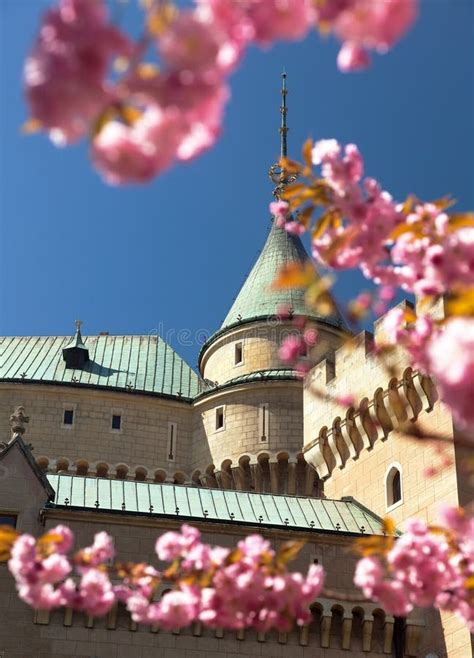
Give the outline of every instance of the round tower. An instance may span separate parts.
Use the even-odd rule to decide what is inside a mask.
[[[279,349],[285,337],[298,331],[291,318],[299,316],[313,323],[318,330],[321,358],[328,358],[341,343],[344,333],[344,322],[337,312],[330,317],[319,315],[307,307],[303,289],[276,290],[272,284],[279,271],[292,263],[306,264],[309,257],[299,237],[289,233],[272,219],[272,225],[264,247],[220,328],[204,345],[199,356],[199,370],[208,387],[193,403],[197,413],[195,468],[201,482],[213,486],[217,484],[224,488],[251,489],[282,493],[317,494],[319,490],[312,471],[306,467],[301,452],[303,444],[303,383],[294,371],[283,365],[279,357]],[[277,185],[274,194],[277,199],[291,178],[275,164],[269,173]],[[286,86],[284,75],[282,94],[281,156],[286,156]],[[290,314],[286,320],[281,317],[282,308]]]

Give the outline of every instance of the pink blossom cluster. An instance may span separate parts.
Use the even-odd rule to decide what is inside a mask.
[[[328,28],[343,42],[337,61],[340,70],[347,72],[364,69],[370,64],[370,51],[385,53],[400,39],[413,23],[417,15],[418,4],[416,0],[405,0],[401,2],[394,0],[384,0],[380,2],[372,0],[334,0],[328,1],[317,2],[317,19],[320,26]]]
[[[294,367],[295,371],[301,375],[306,374],[311,364],[308,358],[312,348],[317,344],[319,338],[317,330],[307,322],[300,316],[291,319],[295,329],[295,331],[284,337],[279,348],[279,357],[284,364]]]
[[[397,225],[403,221],[403,216],[389,194],[372,178],[363,178],[364,170],[362,156],[355,145],[350,144],[342,148],[335,139],[317,141],[313,149],[312,158],[314,165],[320,165],[323,180],[330,185],[333,207],[344,221],[332,225],[312,242],[313,255],[325,264],[336,269],[360,267],[368,278],[377,279],[387,285],[394,285],[393,276],[380,278],[380,272],[385,272],[388,255],[387,246],[390,234]],[[342,245],[337,251],[330,248],[336,240]]]
[[[367,0],[340,0],[328,3],[309,0],[197,0],[192,8],[166,14],[169,3],[156,3],[151,5],[146,38],[135,42],[110,24],[104,0],[59,0],[58,6],[45,14],[39,34],[26,61],[24,75],[26,95],[32,118],[58,144],[68,144],[88,134],[92,135],[91,156],[96,168],[110,184],[145,182],[167,169],[175,162],[190,160],[212,146],[220,133],[224,107],[229,95],[226,79],[238,66],[247,47],[252,43],[268,46],[281,39],[296,40],[304,38],[313,25],[329,28],[345,42],[339,58],[342,70],[356,69],[367,63],[365,55],[354,55],[358,48],[386,51],[410,26],[416,14],[416,0],[385,0],[379,4]],[[141,62],[149,41],[153,45],[161,68]],[[116,57],[128,62],[128,68],[122,76],[111,76],[110,67]],[[163,17],[158,17],[159,29],[153,27],[153,13],[163,10]],[[300,230],[299,223],[288,224],[296,231]]]
[[[427,350],[429,362],[429,372],[433,374],[439,386],[443,400],[452,410],[455,420],[463,427],[472,427],[474,423],[474,318],[455,317],[448,320],[440,331],[435,334],[430,341]]]
[[[465,226],[458,229],[451,227],[448,215],[434,204],[416,204],[412,211],[405,215],[403,205],[397,204],[387,192],[372,178],[363,178],[363,161],[356,146],[349,144],[343,149],[336,140],[320,140],[313,148],[313,163],[321,166],[322,177],[331,189],[333,206],[344,221],[334,225],[313,241],[313,255],[326,264],[337,269],[359,267],[367,278],[389,287],[400,287],[408,292],[423,295],[439,295],[461,285],[466,286],[474,285],[474,226]],[[336,240],[342,245],[335,251],[330,249]]]
[[[442,326],[436,327],[432,317],[427,315],[416,318],[414,322],[407,323],[403,309],[395,308],[387,314],[383,324],[391,344],[403,346],[409,354],[412,364],[426,374],[434,376],[440,389],[442,398],[449,406],[457,423],[463,427],[470,427],[474,422],[473,394],[474,388],[474,319],[467,317],[456,317],[448,319]]]
[[[25,63],[24,74],[27,101],[33,118],[41,124],[55,143],[63,145],[77,140],[89,131],[92,124],[105,108],[116,101],[117,95],[113,85],[107,79],[107,73],[111,58],[115,56],[126,56],[131,53],[132,45],[125,35],[109,24],[105,5],[101,2],[92,0],[61,0],[58,7],[45,13],[39,34]]]
[[[399,616],[405,616],[414,606],[425,607],[434,606],[441,609],[453,611],[460,616],[472,631],[474,631],[474,592],[469,583],[474,573],[474,519],[465,515],[462,510],[446,506],[441,512],[441,520],[447,531],[443,533],[431,531],[425,523],[412,519],[406,523],[405,533],[399,538],[385,556],[385,565],[380,557],[376,556],[362,558],[357,565],[354,581],[367,597],[380,602],[385,609]]]
[[[73,533],[62,525],[50,530],[48,542],[25,535],[18,536],[12,548],[9,568],[15,578],[20,598],[35,608],[48,609],[67,606],[94,616],[105,615],[116,601],[124,602],[135,621],[146,624],[155,624],[167,629],[180,628],[198,620],[209,626],[236,629],[251,627],[264,631],[274,628],[284,631],[290,629],[294,623],[303,624],[311,619],[309,607],[321,591],[324,579],[323,567],[312,565],[306,575],[288,572],[285,567],[286,560],[272,550],[269,543],[258,535],[251,535],[238,542],[235,552],[219,546],[213,547],[201,542],[199,530],[183,524],[180,532],[167,532],[156,541],[156,552],[160,560],[173,563],[173,576],[166,570],[162,573],[147,564],[110,566],[110,560],[115,556],[111,536],[103,532],[96,535],[92,545],[80,551],[72,558],[67,555],[73,544]],[[175,586],[155,602],[156,587],[168,574]]]
[[[289,211],[289,205],[286,201],[278,200],[270,203],[270,211],[275,220],[276,225],[280,228],[284,228],[289,233],[296,235],[302,235],[305,231],[304,226],[297,220],[293,219]]]
[[[474,227],[469,226],[455,230],[451,229],[447,213],[441,211],[433,204],[419,204],[406,218],[407,225],[413,227],[413,231],[407,230],[394,241],[391,257],[397,282],[404,289],[419,295],[438,295],[460,286],[474,286]]]
[[[363,160],[356,146],[351,144],[342,147],[335,139],[317,141],[312,150],[312,163],[321,167],[322,180],[329,191],[329,202],[323,202],[323,215],[317,220],[312,242],[312,255],[325,265],[337,269],[360,268],[364,275],[380,286],[377,295],[363,293],[348,306],[349,319],[357,321],[370,309],[379,314],[384,313],[397,287],[422,297],[446,295],[450,293],[465,294],[474,287],[474,227],[471,215],[449,216],[444,210],[445,203],[421,203],[409,200],[404,204],[399,204],[372,178],[364,178]],[[407,324],[404,311],[395,308],[384,321],[390,343],[403,345],[410,355],[413,366],[436,378],[444,401],[449,405],[457,422],[466,428],[474,422],[472,395],[474,388],[474,319],[469,317],[449,319],[441,329],[427,314]],[[290,232],[295,232],[290,203],[283,199],[270,204],[270,210],[278,223]],[[294,363],[304,347],[303,342],[294,338],[283,344],[280,356],[287,363]],[[325,229],[318,231],[318,221]]]
[[[21,599],[37,609],[50,609],[64,606],[68,606],[94,616],[98,616],[108,613],[115,600],[114,591],[108,575],[97,568],[104,561],[114,556],[112,539],[105,533],[98,533],[92,546],[83,550],[77,569],[79,577],[75,581],[71,576],[74,567],[68,555],[73,545],[73,534],[69,528],[61,525],[54,528],[48,533],[51,538],[45,546],[28,534],[21,535],[14,543],[8,565],[11,572],[15,578],[18,592]]]
[[[401,307],[396,307],[388,312],[384,319],[383,324],[390,344],[403,346],[409,354],[412,365],[426,374],[428,374],[431,365],[429,357],[427,352],[429,343],[432,338],[438,331],[432,317],[427,315],[417,317],[414,322],[407,324],[405,311]]]
[[[156,546],[157,555],[162,560],[180,560],[180,574],[184,582],[176,589],[164,594],[160,601],[150,604],[145,596],[138,591],[128,599],[127,605],[135,621],[150,624],[158,624],[166,628],[181,627],[198,620],[209,626],[236,629],[251,627],[264,631],[274,628],[281,630],[289,630],[295,622],[301,625],[310,619],[309,606],[321,590],[323,583],[323,569],[313,565],[306,576],[281,569],[270,568],[276,557],[268,542],[258,535],[251,535],[238,542],[235,557],[230,550],[201,543],[199,530],[183,525],[181,533],[169,532],[158,539]],[[200,586],[200,576],[209,572],[213,575],[204,586]]]

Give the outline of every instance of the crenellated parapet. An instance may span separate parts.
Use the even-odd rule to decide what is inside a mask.
[[[265,493],[312,496],[321,496],[320,482],[315,470],[307,464],[301,452],[293,453],[281,450],[276,452],[262,450],[256,453],[245,453],[236,458],[225,457],[219,465],[209,465],[202,473],[198,468],[193,474],[192,478],[193,482],[199,481],[200,486],[240,491],[252,491]]]
[[[436,387],[431,378],[408,367],[410,361],[403,349],[398,346],[388,351],[380,350],[387,342],[383,316],[374,324],[374,334],[364,331],[335,351],[333,358],[325,360],[313,368],[306,378],[304,394],[304,457],[316,470],[321,479],[326,479],[337,469],[344,469],[349,462],[358,460],[362,453],[371,451],[377,443],[386,441],[391,433],[402,428],[407,421],[416,421],[422,412],[431,412],[438,398]],[[354,402],[352,406],[340,404],[343,396],[350,396]],[[400,307],[412,310],[410,302],[401,302]]]
[[[296,656],[302,655],[300,647],[311,647],[315,650],[324,649],[328,657],[342,649],[357,656],[368,655],[393,655],[394,639],[397,633],[401,635],[404,646],[403,655],[408,657],[417,656],[425,628],[425,621],[415,614],[409,616],[403,626],[397,628],[395,619],[378,606],[369,602],[356,604],[328,598],[320,598],[311,606],[312,616],[311,622],[288,632],[269,631],[265,633],[247,629],[231,631],[220,628],[211,629],[198,622],[184,629],[176,629],[170,632],[161,630],[157,626],[143,627],[135,623],[122,605],[116,605],[108,614],[104,622],[67,608],[56,615],[56,625],[61,615],[62,626],[67,628],[76,627],[91,629],[91,639],[95,638],[93,630],[97,628],[101,633],[112,632],[109,640],[113,642],[113,631],[123,632],[155,634],[159,632],[165,635],[197,638],[195,648],[200,648],[200,639],[211,638],[224,641],[233,640],[239,643],[250,644],[255,643],[268,645],[265,655],[281,655],[275,647],[286,646],[288,652],[293,651]],[[38,625],[47,625],[51,624],[52,612],[37,609],[34,614],[34,623]],[[167,591],[164,587],[158,597]],[[275,653],[269,653],[273,645]],[[216,650],[220,649],[217,643]]]
[[[335,468],[343,469],[349,460],[357,460],[364,450],[370,451],[377,441],[386,441],[392,431],[405,427],[406,421],[416,421],[421,411],[431,412],[438,397],[436,386],[431,378],[409,368],[404,369],[402,379],[392,378],[385,389],[378,386],[370,397],[365,396],[356,407],[352,406],[347,409],[343,418],[339,415],[332,418],[331,426],[324,425],[320,429],[317,437],[304,447],[303,453],[306,461],[314,467],[321,479],[327,479]]]
[[[287,451],[271,452],[267,450],[262,450],[257,453],[245,453],[235,458],[228,456],[219,464],[210,463],[202,469],[197,468],[190,472],[159,467],[149,464],[110,463],[103,461],[92,462],[84,458],[74,459],[63,456],[56,458],[40,455],[36,459],[38,466],[47,473],[75,475],[101,478],[185,485],[241,491],[252,491],[265,493],[316,496],[321,494],[321,484],[315,470],[306,463],[302,453],[291,453]]]

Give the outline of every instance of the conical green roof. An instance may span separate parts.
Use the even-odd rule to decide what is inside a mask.
[[[263,249],[221,326],[221,331],[237,323],[250,321],[256,319],[276,315],[282,307],[290,307],[294,315],[303,315],[324,321],[336,327],[341,327],[345,326],[342,318],[339,313],[332,316],[318,316],[313,310],[309,310],[305,303],[303,289],[274,290],[271,285],[280,269],[292,262],[305,263],[309,258],[301,240],[298,236],[289,233],[283,228],[279,228],[274,221]]]

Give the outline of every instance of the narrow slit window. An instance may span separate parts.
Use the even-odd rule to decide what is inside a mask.
[[[400,472],[398,471],[397,470],[393,477],[392,484],[392,495],[393,503],[399,502],[401,499],[401,479]]]
[[[235,344],[235,362],[234,360],[235,365],[238,365],[243,363],[243,342],[239,342]]]
[[[117,414],[113,414],[112,417],[112,425],[111,423],[112,430],[116,430],[117,431],[121,430],[121,415]]]
[[[216,431],[224,428],[224,407],[218,407],[216,410],[215,427]]]
[[[269,403],[264,403],[260,405],[259,412],[259,426],[260,442],[267,442],[269,434]]]
[[[386,492],[386,504],[388,509],[396,504],[401,503],[403,498],[402,483],[402,475],[401,468],[394,464],[389,470],[386,476],[385,484]]]
[[[177,422],[169,422],[168,427],[168,438],[167,457],[168,461],[175,461],[176,448],[177,436]]]
[[[74,421],[74,410],[72,409],[64,409],[63,418],[63,425],[68,426],[72,426]]]

